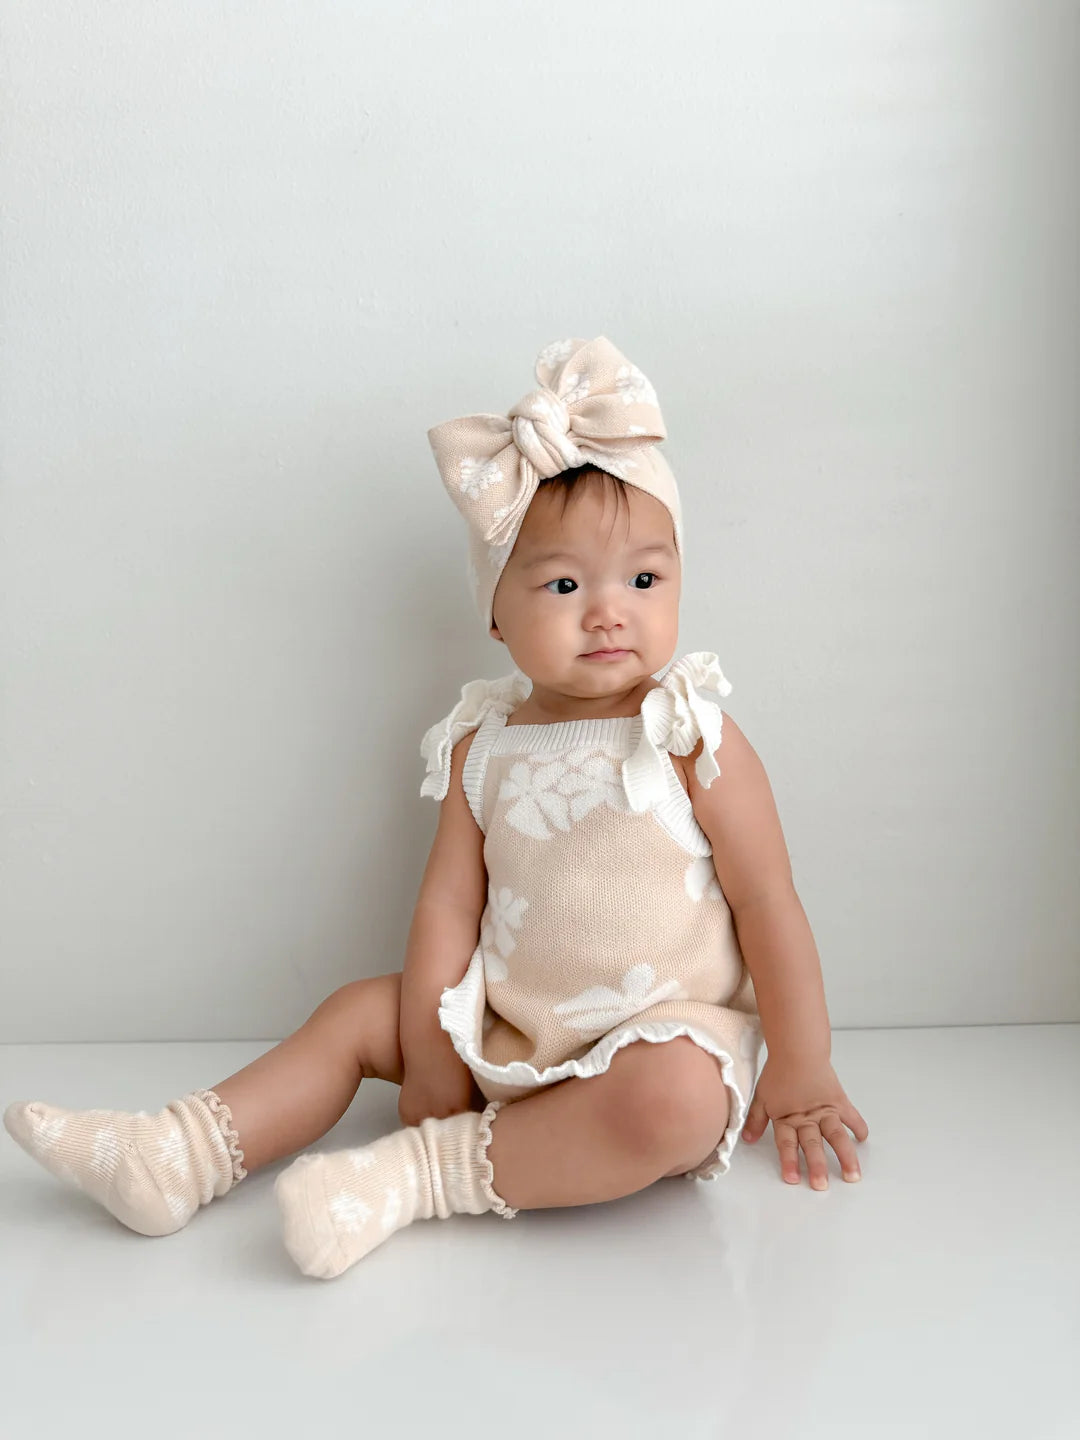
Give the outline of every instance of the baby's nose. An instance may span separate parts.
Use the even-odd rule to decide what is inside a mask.
[[[586,626],[591,629],[606,628],[623,623],[622,609],[614,596],[606,595],[596,597],[590,600],[586,613]]]

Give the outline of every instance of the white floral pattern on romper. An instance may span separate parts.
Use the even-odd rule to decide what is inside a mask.
[[[485,979],[491,984],[507,979],[508,971],[505,960],[516,947],[516,940],[511,932],[520,929],[525,911],[529,904],[527,899],[513,894],[509,887],[502,887],[497,891],[489,884],[487,917],[481,932],[480,941],[484,954]],[[492,953],[493,948],[499,951],[498,956]]]
[[[684,881],[687,894],[696,902],[703,900],[721,900],[725,898],[716,873],[712,854],[697,858],[690,863],[685,872]]]
[[[621,779],[620,762],[613,757],[578,749],[531,767],[526,759],[513,765],[500,787],[497,799],[516,802],[506,811],[505,820],[521,833],[540,840],[551,839],[554,831],[565,831],[602,803],[625,811],[627,805]]]
[[[553,1007],[553,1013],[563,1016],[567,1027],[577,1031],[602,1033],[627,1020],[650,1006],[665,1000],[686,998],[686,993],[678,981],[670,979],[657,987],[655,971],[651,965],[644,963],[630,968],[623,976],[620,991],[604,986],[591,987],[569,1000]]]

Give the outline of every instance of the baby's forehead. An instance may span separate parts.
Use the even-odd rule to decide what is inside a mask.
[[[674,561],[678,554],[673,524],[668,513],[645,520],[622,513],[603,516],[576,514],[569,507],[565,515],[559,513],[556,505],[556,513],[534,523],[527,516],[514,546],[513,557],[521,566],[558,558],[592,560],[648,553]]]

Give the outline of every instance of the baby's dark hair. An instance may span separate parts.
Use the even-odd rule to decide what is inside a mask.
[[[575,489],[584,481],[598,477],[606,487],[611,486],[615,491],[617,511],[624,507],[629,510],[626,482],[604,470],[595,464],[585,464],[562,471],[551,477],[539,480],[538,490],[547,487],[556,488],[561,496],[563,514]]]

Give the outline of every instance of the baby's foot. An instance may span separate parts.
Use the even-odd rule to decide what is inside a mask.
[[[285,1247],[304,1274],[325,1278],[336,1277],[396,1231],[415,1220],[460,1213],[479,1214],[494,1208],[510,1217],[514,1214],[491,1189],[485,1150],[491,1135],[486,1116],[468,1112],[441,1120],[429,1119],[357,1149],[301,1156],[277,1179],[275,1190],[282,1210]]]
[[[245,1174],[228,1110],[212,1092],[202,1091],[172,1102],[157,1114],[102,1110],[68,1110],[37,1102],[16,1102],[4,1112],[4,1127],[25,1150],[55,1176],[72,1181],[129,1228],[148,1236],[163,1236],[181,1229],[200,1205],[225,1192]]]

